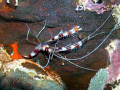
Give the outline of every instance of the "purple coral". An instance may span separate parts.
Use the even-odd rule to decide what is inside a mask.
[[[93,1],[89,0],[84,4],[86,5],[79,5],[79,7],[83,6],[83,10],[85,10],[96,11],[98,15],[99,14],[103,14],[105,11],[109,11],[111,9],[109,8],[105,5],[103,3],[97,4],[99,3],[94,4]],[[80,9],[82,8],[78,9],[78,5],[77,4],[77,9],[75,10],[82,10]],[[84,2],[83,0],[81,3]]]
[[[119,74],[120,76],[120,40],[116,39],[112,41],[106,49],[107,49],[110,57],[110,63],[111,63],[109,67],[108,68],[109,76],[107,80],[107,83],[112,83],[116,80],[119,80],[120,79]]]

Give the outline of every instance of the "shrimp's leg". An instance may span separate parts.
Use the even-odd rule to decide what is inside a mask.
[[[48,60],[45,66],[42,66],[39,61],[38,59],[37,62],[41,68],[43,68],[47,67],[50,61],[51,56],[50,58],[51,54],[50,52],[48,59],[46,60]]]
[[[66,58],[65,57],[65,61],[66,61],[72,64],[77,67],[85,70],[93,71],[97,71],[99,70],[89,69],[91,68],[86,68],[74,63]],[[58,53],[54,55],[57,57],[60,58],[63,57]],[[57,54],[58,54],[58,55],[57,56]]]
[[[59,38],[55,44],[55,46],[52,53],[51,60],[53,58],[55,50],[56,50],[57,45],[59,41]]]
[[[78,32],[82,30],[83,29],[79,27],[81,26],[78,26],[74,27],[68,31],[64,32],[62,31],[61,30],[59,34],[55,36],[51,39],[45,42],[54,42],[58,40],[59,38],[59,40],[65,37],[67,37],[73,35]]]

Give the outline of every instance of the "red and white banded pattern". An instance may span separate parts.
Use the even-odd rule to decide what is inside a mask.
[[[75,26],[77,27],[73,27],[71,30],[64,32],[60,33],[52,38],[53,39],[51,39],[46,42],[53,42],[64,37],[66,37],[70,35],[72,35],[76,33],[81,30],[83,29],[79,27],[81,26]]]
[[[38,47],[37,45],[34,50],[28,55],[30,56],[23,56],[26,58],[31,58],[37,55],[40,51],[44,51],[49,53],[53,53],[54,49],[50,48],[48,44],[44,43],[40,43],[39,45],[38,43]],[[62,32],[55,36],[51,39],[46,42],[53,42],[63,37],[65,37],[76,33],[81,30],[83,29],[79,27],[81,26],[77,26],[68,31],[63,33],[64,32]],[[71,50],[79,47],[82,46],[82,42],[80,41],[76,43],[75,44],[64,47],[57,47],[55,48],[55,52],[58,52]]]
[[[53,50],[48,47],[50,46],[45,43],[42,43],[37,46],[35,48],[29,55],[30,56],[25,56],[25,58],[31,58],[35,56],[40,52],[38,51],[42,51],[41,50],[46,52],[51,53]]]
[[[72,45],[70,45],[63,47],[56,47],[56,50],[54,51],[58,52],[67,51],[81,47],[83,44],[83,42],[81,41],[78,42]]]

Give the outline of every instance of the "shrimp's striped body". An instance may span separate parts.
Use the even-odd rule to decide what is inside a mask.
[[[74,27],[70,30],[66,32],[61,32],[57,35],[55,36],[51,39],[46,42],[53,42],[62,38],[65,37],[72,35],[80,31],[81,30],[83,29],[79,27],[81,26],[77,26],[75,27]]]
[[[63,52],[68,51],[79,48],[80,47],[87,41],[91,39],[100,34],[103,34],[101,33],[93,35],[95,32],[92,33],[92,34],[85,38],[80,41],[77,42],[71,45],[68,45],[64,47],[56,47],[56,46],[60,39],[65,38],[63,37],[67,37],[76,33],[77,33],[83,29],[79,27],[81,26],[77,26],[75,27],[74,27],[68,31],[64,32],[61,32],[57,35],[50,39],[45,42],[38,44],[38,46],[36,46],[34,50],[27,56],[23,56],[26,58],[31,58],[35,56],[41,51],[48,53],[49,57],[48,55],[48,58],[44,58],[48,60],[47,64],[45,66],[41,66],[41,65],[38,59],[38,61],[37,61],[40,67],[44,68],[48,66],[49,63],[51,58],[54,56],[58,57],[59,58],[64,59],[70,63],[76,66],[87,70],[96,71],[96,70],[91,69],[82,67],[74,63],[73,63],[67,59],[63,57],[59,54],[59,52]],[[37,39],[39,35],[41,32],[42,32],[45,27],[46,23],[44,26],[40,31],[36,37]],[[27,25],[28,29],[28,31],[26,40],[28,40],[28,36],[30,29]],[[51,44],[55,43],[55,47],[53,47],[48,44],[52,43]],[[84,57],[88,56],[86,55],[87,56],[82,56]],[[74,59],[76,60],[77,60],[79,59]],[[72,60],[73,60],[73,59],[69,59]]]
[[[81,47],[83,44],[83,42],[81,41],[78,42],[72,45],[70,45],[63,47],[56,47],[56,51],[59,52],[71,50]]]
[[[50,46],[45,43],[40,43],[39,45],[38,43],[38,47],[37,45],[34,50],[28,55],[30,56],[25,56],[23,57],[30,58],[31,58],[37,55],[40,51],[44,51],[50,53],[52,53],[53,50],[49,47]]]
[[[49,53],[59,52],[64,51],[68,51],[79,47],[82,46],[82,42],[80,41],[72,45],[64,47],[50,47],[47,43],[55,42],[56,41],[64,37],[66,37],[74,34],[79,32],[79,31],[83,29],[79,27],[81,26],[77,26],[75,27],[74,27],[68,31],[66,32],[61,32],[57,35],[55,36],[51,39],[43,43],[38,44],[38,46],[36,46],[34,50],[28,55],[30,56],[24,56],[27,58],[31,58],[35,56],[41,51],[43,51]]]

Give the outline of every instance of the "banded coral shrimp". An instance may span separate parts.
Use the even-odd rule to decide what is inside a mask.
[[[79,26],[73,27],[73,28],[66,32],[61,31],[59,34],[48,40],[42,43],[38,44],[37,48],[36,46],[33,52],[32,50],[32,52],[28,55],[30,56],[23,56],[26,58],[31,58],[35,56],[41,51],[49,53],[48,61],[46,65],[45,66],[41,66],[39,60],[38,61],[38,62],[40,66],[40,67],[45,68],[49,63],[51,56],[55,56],[59,58],[63,59],[76,66],[84,69],[94,71],[98,71],[96,70],[95,70],[87,68],[82,67],[76,64],[71,62],[70,60],[75,60],[82,59],[88,56],[96,50],[97,50],[97,49],[100,45],[94,50],[88,54],[82,57],[83,58],[72,59],[68,59],[63,57],[59,54],[54,54],[56,53],[69,51],[73,49],[79,48],[80,47],[87,41],[93,38],[97,35],[104,33],[105,32],[103,32],[96,34],[95,34],[105,23],[108,19],[109,19],[110,15],[109,16],[101,26],[95,31],[87,37],[76,43],[72,45],[68,45],[64,47],[56,47],[56,46],[59,41],[59,39],[64,38],[62,37],[67,37],[76,33],[81,30],[83,29],[79,27],[81,26]],[[55,47],[51,47],[47,44],[52,43],[56,41],[57,43],[56,42]],[[39,32],[37,36],[36,34],[36,38],[38,38],[38,37],[45,27],[46,23],[40,31]],[[28,29],[26,40],[28,41],[28,36],[30,29],[27,25]],[[102,43],[101,44],[102,46]]]
[[[76,30],[75,32],[75,29],[74,29],[67,32],[62,33],[64,32],[60,32],[60,33],[49,40],[47,42],[46,40],[44,44],[43,42],[41,47],[41,45],[39,46],[38,44],[38,48],[37,46],[34,51],[29,55],[30,56],[26,58],[29,58],[34,56],[41,50],[51,53],[49,52],[53,52],[53,50],[52,49],[54,48],[53,46],[52,48],[51,50],[49,47],[50,46],[45,43],[49,43],[48,44],[50,43],[58,40],[64,37],[66,37],[75,33],[80,30]],[[110,17],[112,13],[111,11],[111,13],[108,17],[103,23],[100,27],[87,37],[76,43],[72,45],[68,45],[64,47],[56,47],[55,46],[56,50],[55,48],[55,52],[62,52],[71,50],[75,48],[81,47],[83,43],[87,40],[89,40],[89,38],[91,38],[93,34],[95,34],[107,21]],[[101,43],[98,47],[91,52],[87,55],[86,55],[81,58],[73,59],[69,59],[65,58],[60,55],[53,54],[56,55],[54,56],[61,58],[61,59],[70,60],[75,60],[82,59],[88,56],[94,52],[96,50],[98,50],[96,49],[100,47],[99,46],[101,46],[104,42],[105,41],[104,39],[103,43]],[[36,37],[37,39],[38,37],[41,32],[42,32],[45,27],[45,24],[43,28],[41,31],[40,31]],[[31,29],[27,26],[29,29],[28,31],[26,40],[28,40],[28,35],[30,30]],[[76,28],[80,27],[78,26],[76,27],[75,28]],[[108,38],[107,36],[106,39]],[[80,29],[81,31],[81,28]],[[49,60],[48,61],[49,63]]]
[[[83,29],[78,26],[75,27],[68,31],[63,33],[62,30],[60,33],[49,40],[45,42],[38,44],[37,48],[36,46],[34,50],[34,51],[31,52],[29,56],[25,56],[25,58],[30,58],[35,56],[41,51],[49,53],[49,56],[47,64],[43,67],[40,65],[43,69],[44,68],[48,65],[50,58],[52,52],[52,57],[54,54],[54,52],[59,52],[69,50],[76,48],[77,48],[82,45],[82,42],[79,42],[71,46],[71,44],[69,47],[69,45],[65,47],[56,47],[56,45],[58,43],[57,39],[58,40],[61,39],[61,38],[69,36],[74,34],[81,30],[81,29]],[[53,47],[49,47],[49,45],[47,44],[52,43],[54,42],[57,41],[57,43],[55,44],[55,48]],[[46,23],[41,31],[40,29],[40,31],[36,37],[37,39],[39,35],[45,27]],[[28,42],[28,36],[30,29],[27,25],[28,29],[28,31],[26,39]],[[38,62],[39,64],[39,59]]]

